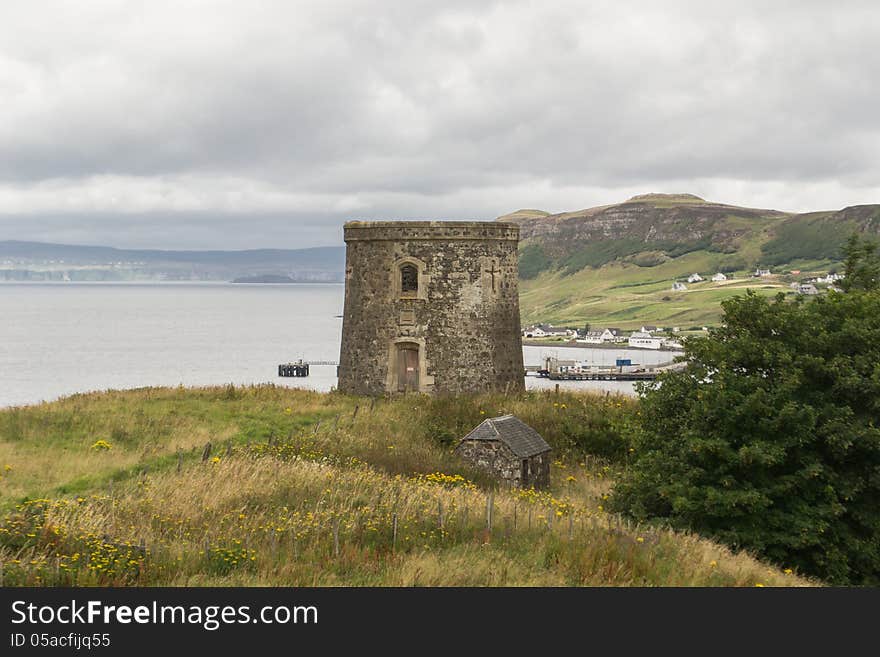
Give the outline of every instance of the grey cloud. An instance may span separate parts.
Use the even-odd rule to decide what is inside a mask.
[[[620,200],[625,190],[712,189],[736,203],[767,201],[810,209],[820,188],[829,207],[844,199],[862,200],[880,191],[878,103],[880,12],[872,3],[761,2],[311,2],[199,2],[106,2],[62,7],[38,2],[0,8],[0,215],[0,239],[11,231],[115,239],[130,246],[151,245],[164,238],[216,247],[220,238],[253,240],[256,220],[267,242],[294,237],[287,225],[311,226],[301,234],[318,243],[334,243],[344,217],[434,216],[489,218],[518,207],[553,203],[558,210]],[[161,181],[185,195],[194,176],[200,179],[197,207],[190,215],[154,199],[148,211],[139,210],[130,185],[113,180]],[[276,199],[228,210],[229,180],[239,181]],[[303,194],[327,197],[327,207],[298,205]],[[97,176],[107,176],[106,194],[85,194]],[[59,183],[56,195],[46,197],[45,182]],[[71,213],[67,197],[87,198]],[[170,234],[164,215],[182,220]],[[206,238],[205,226],[216,226],[219,238]]]

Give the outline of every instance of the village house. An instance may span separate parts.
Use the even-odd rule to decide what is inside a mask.
[[[640,330],[643,332],[651,333],[658,332],[663,332],[665,329],[655,326],[645,325],[647,326],[642,326]]]
[[[487,419],[460,440],[454,451],[461,458],[498,479],[514,487],[521,488],[545,488],[549,486],[550,478],[551,447],[535,430],[513,415],[506,415]]]
[[[714,282],[722,282],[727,280],[727,276],[723,273],[719,272],[715,274],[714,274],[711,279]]]
[[[834,273],[830,273],[825,276],[816,277],[813,281],[817,283],[832,284],[842,279],[843,275],[838,274]]]
[[[570,336],[576,333],[574,330],[557,327],[547,324],[538,324],[523,330],[523,337],[530,338]]]
[[[641,331],[636,331],[629,336],[628,343],[629,347],[635,348],[660,349],[662,345],[662,339],[658,337],[654,337],[649,333]]]
[[[803,295],[807,295],[811,296],[819,294],[819,291],[813,284],[807,283],[798,285],[797,289],[797,293]]]
[[[602,344],[604,331],[596,330],[592,330],[586,332],[583,336],[575,340],[580,343],[591,344]]]
[[[666,338],[662,340],[662,347],[669,349],[679,350],[683,349],[683,345],[680,341],[670,338]]]
[[[687,282],[690,283],[695,283],[700,282],[704,280],[702,276],[701,275],[697,273],[693,273],[688,277]]]
[[[687,287],[684,283],[676,281],[672,283],[672,291],[687,291]]]
[[[602,333],[602,338],[603,342],[625,342],[626,338],[622,332],[619,328],[606,328]]]
[[[753,275],[753,277],[766,277],[771,276],[771,271],[768,269],[757,268]]]

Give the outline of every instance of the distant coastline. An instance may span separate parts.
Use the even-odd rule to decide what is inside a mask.
[[[239,277],[232,280],[231,283],[236,284],[293,284],[301,282],[287,275],[267,274],[255,275]]]

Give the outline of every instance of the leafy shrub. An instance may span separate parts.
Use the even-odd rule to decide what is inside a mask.
[[[774,302],[750,293],[724,302],[724,327],[712,331],[708,339],[691,339],[686,343],[687,369],[665,375],[659,385],[643,386],[640,429],[634,438],[635,460],[614,490],[613,506],[638,518],[661,518],[676,527],[686,527],[837,584],[852,583],[878,585],[880,579],[880,364],[880,291],[875,278],[874,289],[857,289],[808,301],[786,302],[781,294]]]

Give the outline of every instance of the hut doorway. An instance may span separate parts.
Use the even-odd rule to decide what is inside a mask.
[[[398,371],[398,391],[402,392],[419,391],[419,345],[412,343],[404,343],[398,345],[397,357]]]

